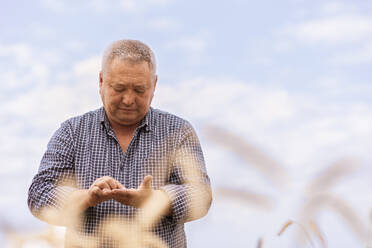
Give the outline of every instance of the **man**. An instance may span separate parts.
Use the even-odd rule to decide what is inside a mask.
[[[106,50],[102,62],[102,69],[99,75],[99,90],[103,104],[102,108],[65,121],[52,137],[43,158],[38,172],[34,178],[29,190],[28,204],[32,213],[39,218],[50,223],[68,226],[65,246],[78,247],[135,247],[158,247],[165,245],[171,248],[186,247],[184,222],[203,217],[208,211],[212,200],[209,178],[207,174],[200,145],[194,130],[188,122],[176,116],[150,107],[157,81],[155,57],[151,49],[140,41],[130,40],[119,40],[110,45]],[[125,225],[110,225],[119,218]],[[158,240],[149,235],[149,232],[157,235]]]

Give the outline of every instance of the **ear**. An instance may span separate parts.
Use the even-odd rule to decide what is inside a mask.
[[[158,76],[156,75],[154,75],[154,92],[156,87],[156,86],[158,78]]]
[[[101,89],[103,85],[103,75],[102,71],[100,71],[99,76],[99,88]]]

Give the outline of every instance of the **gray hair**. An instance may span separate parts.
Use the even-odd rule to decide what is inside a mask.
[[[102,71],[104,72],[108,65],[110,65],[113,60],[117,58],[124,61],[124,60],[136,63],[139,63],[145,61],[147,62],[151,71],[156,75],[156,65],[155,56],[152,50],[147,45],[140,41],[136,40],[119,40],[110,44],[106,49],[103,56],[102,63]]]

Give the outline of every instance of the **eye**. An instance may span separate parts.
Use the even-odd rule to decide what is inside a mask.
[[[142,94],[145,93],[146,89],[143,87],[135,87],[135,89],[134,89],[136,93]]]
[[[113,91],[120,92],[121,92],[125,90],[125,87],[119,85],[115,85],[111,87],[115,90]]]

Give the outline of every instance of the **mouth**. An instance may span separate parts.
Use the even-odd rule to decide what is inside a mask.
[[[133,112],[137,110],[135,109],[131,109],[123,108],[119,108],[119,110],[127,112]]]

